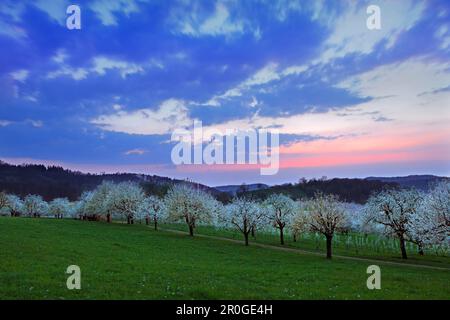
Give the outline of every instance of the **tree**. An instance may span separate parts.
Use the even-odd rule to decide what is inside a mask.
[[[110,223],[112,219],[112,212],[113,210],[112,203],[109,198],[113,193],[116,186],[113,182],[107,181],[103,181],[92,193],[91,197],[89,199],[86,204],[86,209],[89,213],[89,214],[94,216],[95,218],[99,216],[106,216],[107,223]]]
[[[297,207],[298,209],[296,213],[293,217],[291,224],[292,234],[293,232],[293,239],[295,243],[297,240],[298,235],[305,232],[309,230],[309,217],[307,209],[307,206],[305,206],[305,203],[300,203]]]
[[[214,213],[218,210],[218,202],[209,194],[199,189],[195,189],[186,184],[176,184],[170,188],[164,199],[165,207],[166,207],[169,220],[175,221],[184,220],[189,228],[189,234],[193,237],[196,225],[201,222],[207,223],[211,221]]]
[[[423,196],[420,192],[414,189],[406,190],[405,189],[399,190],[390,189],[392,190],[385,190],[376,195],[370,197],[366,205],[366,213],[368,216],[368,221],[380,224],[384,226],[386,235],[397,237],[399,241],[402,259],[407,259],[407,255],[405,243],[408,239],[408,227],[410,226],[409,221],[413,218],[417,211],[417,209]]]
[[[280,235],[280,242],[283,246],[284,242],[284,229],[286,225],[290,223],[295,212],[295,202],[289,197],[282,194],[273,194],[265,200],[264,204],[267,208],[269,217],[272,221],[275,228],[279,229]]]
[[[165,207],[164,201],[160,198],[156,196],[148,196],[143,202],[141,206],[140,211],[141,216],[145,217],[146,223],[148,226],[150,218],[153,220],[154,228],[157,231],[158,222],[164,217],[166,212]]]
[[[52,200],[49,204],[49,213],[53,215],[54,215],[54,217],[58,219],[62,219],[64,215],[68,213],[70,209],[70,204],[67,198],[57,198]]]
[[[91,200],[93,196],[94,192],[90,191],[84,191],[81,195],[77,203],[75,210],[80,220],[85,219],[86,219],[92,204]]]
[[[424,248],[427,246],[444,244],[446,240],[450,238],[450,226],[445,217],[446,213],[448,219],[448,211],[450,208],[445,211],[445,203],[450,201],[449,199],[444,199],[441,194],[443,186],[438,185],[437,190],[433,189],[429,194],[425,195],[423,199],[418,206],[414,215],[411,216],[407,223],[407,228],[408,241],[415,243],[418,247],[420,256],[424,254]]]
[[[39,217],[44,214],[46,214],[48,207],[47,203],[43,200],[41,196],[37,195],[27,195],[24,200],[24,210],[25,214],[26,214],[33,217]]]
[[[347,218],[341,203],[338,201],[338,197],[334,195],[325,195],[321,193],[317,193],[314,199],[310,200],[308,204],[310,229],[311,231],[320,233],[326,237],[326,251],[327,249],[326,257],[331,260],[332,257],[332,241],[334,234],[346,225]]]
[[[247,247],[249,244],[249,234],[255,226],[259,224],[263,218],[264,214],[263,210],[259,204],[253,201],[243,198],[235,198],[226,208],[227,213],[230,224],[237,228],[244,236],[245,244]]]
[[[17,196],[12,194],[8,194],[7,197],[7,206],[9,209],[11,216],[19,216],[24,210],[24,204],[22,200]]]
[[[107,206],[110,210],[118,213],[123,215],[127,220],[127,224],[134,224],[134,217],[138,214],[143,202],[145,198],[145,195],[143,190],[138,184],[130,182],[123,182],[116,185],[108,195]]]
[[[3,191],[1,192],[0,193],[0,210],[6,207],[7,207],[8,203],[8,199],[7,194]]]
[[[78,214],[79,206],[80,201],[70,201],[68,207],[67,215],[72,218],[76,219]]]
[[[427,198],[427,209],[437,216],[437,219],[447,226],[447,228],[450,228],[450,180],[445,180],[447,181],[442,181],[436,184],[431,190]]]

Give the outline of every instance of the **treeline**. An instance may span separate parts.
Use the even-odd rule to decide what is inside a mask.
[[[24,197],[29,194],[39,195],[46,201],[50,201],[56,198],[66,198],[73,201],[79,198],[84,191],[93,190],[104,181],[109,181],[117,183],[128,181],[138,183],[148,195],[164,196],[172,184],[187,183],[209,193],[222,203],[229,203],[234,195],[200,184],[153,175],[143,175],[126,173],[104,174],[91,174],[68,170],[57,166],[31,165],[11,165],[0,161],[0,191]],[[312,198],[317,192],[336,195],[344,201],[362,204],[366,202],[370,195],[387,189],[400,187],[397,183],[383,182],[377,180],[355,179],[336,179],[301,179],[299,183],[279,185],[265,189],[249,191],[244,184],[238,191],[237,195],[249,197],[258,200],[263,200],[274,194],[284,194],[296,200],[308,198]]]
[[[73,171],[56,166],[32,165],[33,164],[13,165],[0,161],[0,191],[2,191],[24,197],[29,194],[39,195],[46,201],[50,201],[57,198],[66,198],[72,201],[77,200],[81,195],[85,191],[93,190],[104,181],[109,181],[117,183],[128,181],[138,183],[149,194],[164,195],[172,184],[182,182],[179,180],[153,175],[143,175],[126,173],[104,174],[92,174]],[[200,184],[197,184],[191,183],[201,189],[209,192],[220,198],[222,194],[214,189]],[[228,200],[227,195],[224,195],[224,201]]]
[[[263,190],[247,191],[245,190],[245,186],[243,186],[243,190],[238,191],[238,195],[242,195],[246,194],[252,196],[256,199],[265,199],[272,194],[277,194],[279,193],[287,195],[294,199],[299,199],[312,198],[318,192],[325,194],[332,194],[337,196],[342,200],[346,202],[351,202],[363,204],[367,201],[372,194],[381,192],[382,190],[389,189],[400,188],[397,183],[384,182],[376,180],[354,179],[344,179],[336,178],[328,180],[324,178],[322,179],[310,179],[312,180],[301,179],[297,184],[287,184],[274,186]]]

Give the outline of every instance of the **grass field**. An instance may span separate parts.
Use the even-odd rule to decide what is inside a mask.
[[[423,257],[418,254],[417,246],[407,242],[408,260],[402,260],[398,241],[395,239],[385,239],[378,235],[371,235],[365,236],[361,234],[351,233],[348,235],[336,234],[333,239],[333,253],[339,255],[387,261],[392,261],[405,264],[417,264],[448,268],[450,271],[450,256],[441,250],[427,250]],[[307,233],[299,236],[296,242],[293,241],[293,237],[287,232],[285,232],[285,247],[295,248],[310,251],[314,253],[326,253],[326,245],[324,236]],[[201,234],[211,236],[221,237],[243,241],[243,235],[238,230],[234,229],[219,228],[212,226],[203,226],[199,225],[196,229],[197,234]],[[278,232],[274,228],[274,232],[268,232],[258,231],[255,238],[250,237],[250,243],[253,242],[277,246],[281,246]],[[162,226],[167,229],[186,231],[187,227],[183,224],[166,224]]]
[[[380,264],[382,276],[382,290],[368,290],[366,286],[366,269],[369,263],[342,259],[327,260],[320,256],[287,252],[254,246],[247,247],[227,241],[188,236],[167,231],[155,231],[143,225],[131,225],[65,220],[0,217],[0,299],[7,299],[450,299],[450,271],[408,266],[396,266]],[[65,269],[72,263],[81,267],[81,290],[67,290]]]

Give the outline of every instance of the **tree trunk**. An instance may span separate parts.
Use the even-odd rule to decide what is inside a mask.
[[[400,243],[400,247],[402,256],[402,259],[407,259],[407,254],[405,245],[405,241],[403,236],[402,234],[399,238]]]
[[[418,252],[420,256],[423,256],[424,255],[424,251],[423,246],[424,245],[420,244],[418,246]]]
[[[280,228],[280,241],[281,245],[284,245],[284,233],[283,229],[285,228],[281,227]]]
[[[293,233],[293,241],[296,242],[297,241],[297,237],[296,233]]]
[[[251,235],[254,239],[255,237],[255,226],[252,226],[251,229]]]
[[[192,224],[189,224],[189,230],[190,236],[194,236],[194,229]]]
[[[106,217],[107,217],[107,223],[111,223],[111,215],[109,212]]]
[[[245,233],[244,234],[245,242],[245,246],[248,246],[249,244],[249,233],[247,232]]]
[[[332,257],[332,236],[328,236],[327,234],[326,239],[326,251],[327,249],[326,257],[327,259],[331,259]]]
[[[145,218],[146,225],[149,225],[149,218],[147,215]]]
[[[129,215],[127,217],[127,224],[131,224],[131,219]]]
[[[155,232],[157,229],[157,220],[158,219],[154,218],[154,228]]]

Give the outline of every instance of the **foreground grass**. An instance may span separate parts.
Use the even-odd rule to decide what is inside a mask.
[[[404,266],[382,266],[382,290],[370,290],[366,289],[367,263],[336,259],[329,261],[321,257],[278,251],[271,249],[243,246],[218,240],[191,237],[164,231],[155,231],[142,225],[125,225],[67,220],[12,218],[0,217],[0,299],[7,299],[319,299],[450,299],[450,272]],[[82,290],[66,290],[66,267],[72,264],[80,265],[82,274]]]
[[[355,244],[347,245],[344,240],[347,236],[341,235],[335,235],[333,242],[333,254],[352,257],[364,258],[383,261],[388,261],[405,264],[417,264],[450,269],[450,257],[432,252],[427,252],[423,257],[418,254],[417,250],[408,249],[408,260],[401,259],[400,249],[396,250],[381,250],[375,247],[368,247],[364,245],[355,246]],[[310,251],[314,253],[322,253],[325,255],[326,250],[325,245],[325,237],[321,236],[316,239],[310,235],[302,236],[295,242],[292,240],[292,236],[287,233],[285,235],[285,247]],[[231,229],[219,228],[212,226],[205,226],[199,225],[195,231],[198,234],[226,238],[243,241],[243,235],[237,229]],[[276,246],[280,246],[279,234],[266,232],[258,231],[255,238],[250,237],[250,244],[253,242]],[[161,227],[172,230],[187,231],[186,224],[165,224]],[[349,236],[362,238],[363,236],[359,234],[350,234]],[[370,241],[374,241],[377,235],[369,235]]]

